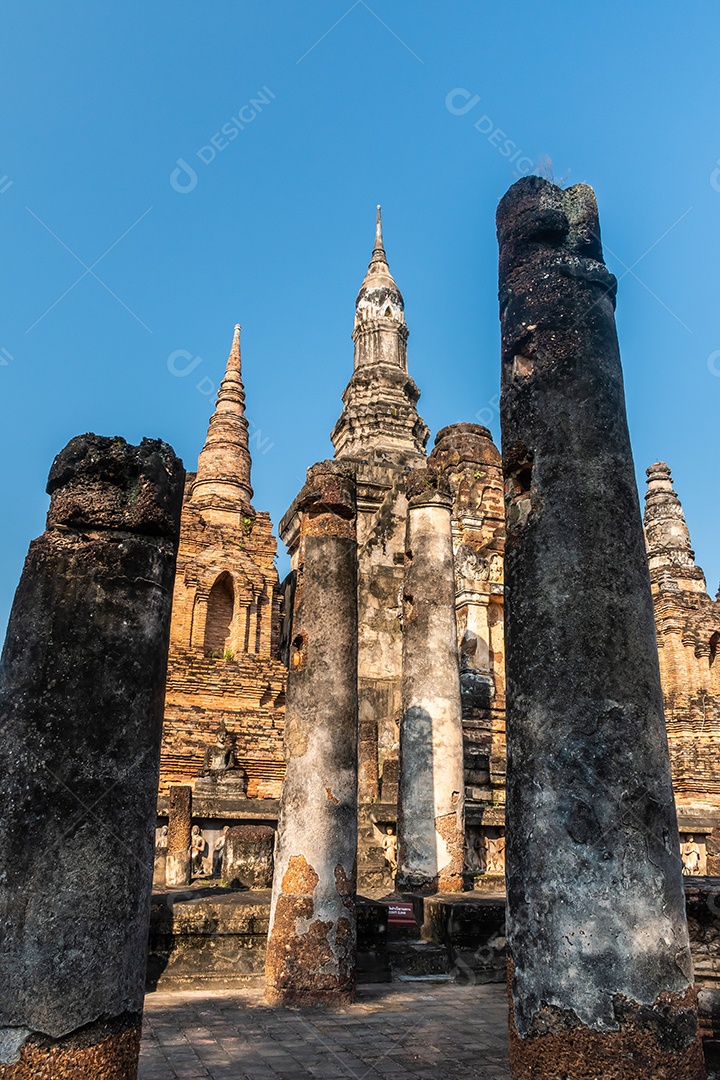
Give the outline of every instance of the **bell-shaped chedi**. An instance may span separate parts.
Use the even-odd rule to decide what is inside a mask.
[[[405,320],[403,297],[389,269],[383,242],[381,212],[378,206],[375,243],[369,266],[357,297],[353,339],[355,347],[353,375],[343,395],[344,409],[331,435],[337,459],[354,458],[369,462],[419,465],[429,432],[416,407],[421,392],[408,373],[407,354],[408,329]]]

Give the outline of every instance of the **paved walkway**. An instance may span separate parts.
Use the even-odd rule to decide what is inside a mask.
[[[336,1013],[272,1008],[264,1004],[259,988],[219,992],[203,991],[149,994],[146,999],[139,1080],[343,1080],[511,1080],[507,1065],[507,1007],[504,986],[410,983],[359,986],[357,1003]]]

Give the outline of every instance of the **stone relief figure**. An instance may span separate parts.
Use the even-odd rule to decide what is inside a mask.
[[[505,871],[505,845],[506,843],[504,835],[492,836],[486,835],[486,873],[491,874],[504,875]]]
[[[701,874],[701,849],[695,841],[694,836],[689,835],[686,842],[681,845],[681,854],[683,865],[682,873],[686,876],[695,876]]]
[[[221,835],[215,842],[213,850],[213,876],[220,876],[221,872],[223,856],[227,838],[230,828],[229,826],[225,826]]]
[[[233,794],[245,795],[247,790],[247,775],[245,771],[238,763],[236,757],[236,736],[227,730],[225,723],[222,720],[217,730],[214,744],[206,748],[204,756],[203,766],[199,775],[200,787],[219,782],[226,784],[232,783]]]
[[[477,582],[487,580],[488,573],[486,565],[475,550],[466,543],[458,547],[455,558],[455,567],[456,587],[460,591],[466,588],[473,588]]]
[[[167,852],[168,842],[168,825],[162,825],[156,838],[156,854],[161,854]]]
[[[198,875],[204,874],[203,862],[206,846],[206,842],[198,825],[194,825],[192,828],[190,849],[191,853],[192,873]]]
[[[490,583],[501,583],[503,580],[503,557],[498,553],[494,553],[489,557],[488,576]]]
[[[482,834],[472,828],[468,828],[466,834],[466,869],[472,873],[483,873],[486,867],[485,860],[485,849],[484,838]]]
[[[383,851],[385,859],[394,874],[397,870],[397,837],[394,832],[392,826],[388,825],[386,829],[386,834],[383,838],[382,843]]]

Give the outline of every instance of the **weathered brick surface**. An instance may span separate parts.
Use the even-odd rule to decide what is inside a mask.
[[[280,599],[275,559],[277,547],[268,513],[256,511],[250,503],[249,451],[240,368],[238,328],[197,474],[188,474],[184,498],[174,595],[161,762],[160,792],[165,795],[171,783],[192,783],[202,767],[205,748],[212,743],[221,719],[235,736],[238,762],[248,773],[248,797],[278,798],[284,770],[282,741],[286,670],[276,656],[279,637]]]
[[[237,759],[248,774],[248,796],[278,798],[284,769],[282,739],[286,668],[272,655],[277,643],[280,601],[276,591],[277,577],[273,561],[276,549],[268,514],[259,512],[253,519],[226,524],[207,523],[207,511],[196,511],[187,493],[182,514],[178,570],[174,593],[161,768],[161,794],[166,792],[170,783],[192,782],[202,766],[205,747],[212,742],[221,719],[237,736]],[[204,647],[209,600],[213,585],[224,574],[230,575],[234,584],[234,611],[223,646]]]
[[[693,829],[690,811],[705,810],[705,826],[715,825],[713,832],[706,835],[708,874],[720,873],[720,757],[717,752],[718,720],[720,713],[720,662],[715,663],[720,636],[720,603],[709,598],[703,572],[695,563],[689,533],[680,502],[673,488],[670,469],[659,461],[649,468],[644,522],[655,614],[660,667],[674,787],[682,832],[689,833]]]

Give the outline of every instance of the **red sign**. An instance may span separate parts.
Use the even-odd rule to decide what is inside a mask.
[[[397,925],[417,925],[414,913],[414,907],[412,903],[402,903],[392,902],[387,904],[388,910],[388,922]]]

